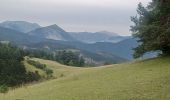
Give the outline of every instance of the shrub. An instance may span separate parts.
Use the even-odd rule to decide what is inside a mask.
[[[0,93],[7,93],[9,89],[7,85],[1,85],[0,88]]]
[[[52,77],[53,72],[54,71],[48,68],[47,67],[45,64],[41,64],[40,62],[32,60],[27,60],[27,61],[29,64],[34,66],[39,69],[43,70],[46,74],[48,78],[51,77]]]

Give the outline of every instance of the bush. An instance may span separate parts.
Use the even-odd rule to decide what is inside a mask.
[[[1,85],[0,88],[0,93],[7,93],[9,89],[7,85]]]
[[[46,67],[46,65],[44,64],[40,64],[42,63],[32,60],[27,60],[28,63],[34,66],[39,69],[45,69]]]
[[[42,63],[32,60],[27,60],[27,64],[28,62],[29,64],[34,66],[39,69],[43,70],[47,75],[48,79],[50,77],[52,77],[53,72],[54,71],[48,68],[47,67],[45,64],[40,64]]]
[[[47,68],[43,70],[46,72],[47,76],[52,76],[53,70]]]
[[[29,82],[37,81],[41,79],[41,77],[38,72],[39,71],[35,71],[35,73],[33,72],[28,72],[27,74],[26,81]]]

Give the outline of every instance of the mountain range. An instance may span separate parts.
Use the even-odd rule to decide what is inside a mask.
[[[70,33],[72,36],[73,37],[82,42],[86,43],[90,43],[103,42],[109,42],[116,43],[126,39],[130,38],[130,36],[121,36],[115,33],[111,32],[103,31],[99,31],[101,32],[94,32],[96,33],[88,32],[70,32]]]
[[[132,56],[133,53],[132,48],[133,48],[138,45],[137,44],[136,39],[134,39],[130,36],[121,36],[117,34],[111,32],[103,31],[93,33],[89,32],[67,32],[63,29],[56,25],[56,24],[44,27],[42,27],[39,25],[35,23],[31,23],[22,21],[9,21],[1,23],[0,24],[0,40],[3,41],[10,41],[14,43],[23,48],[30,49],[45,49],[50,51],[63,50],[65,49],[70,50],[77,51],[86,58],[86,61],[89,62],[93,63],[97,65],[101,65],[107,62],[114,63],[118,63],[133,59]]]
[[[41,26],[35,23],[32,23],[24,21],[6,21],[1,23],[0,22],[0,27],[8,28],[11,29],[21,32],[26,33],[38,28],[41,28]]]
[[[26,34],[33,36],[42,38],[47,39],[55,40],[68,41],[74,41],[74,39],[71,35],[61,28],[55,24],[53,25],[52,25],[36,29],[29,32]]]

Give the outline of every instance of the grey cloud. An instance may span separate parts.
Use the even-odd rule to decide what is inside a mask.
[[[124,35],[130,34],[129,29],[130,24],[131,26],[130,17],[130,16],[135,15],[136,11],[135,11],[137,4],[135,3],[131,6],[110,6],[100,7],[102,6],[89,6],[80,4],[74,5],[70,5],[68,4],[64,5],[48,3],[43,3],[39,2],[42,0],[39,0],[34,3],[33,1],[29,2],[28,1],[30,0],[0,0],[0,17],[1,21],[4,20],[25,20],[35,22],[37,22],[44,25],[52,24],[56,23],[64,28],[69,31],[97,31],[104,30],[116,32],[121,34]],[[47,2],[49,0],[43,0]],[[129,2],[131,1],[135,1],[133,0],[129,0]]]

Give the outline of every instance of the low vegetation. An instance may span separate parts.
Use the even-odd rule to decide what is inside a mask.
[[[54,72],[54,76],[58,78],[44,82],[21,87],[14,90],[10,91],[4,95],[0,94],[0,98],[3,100],[13,100],[17,99],[26,100],[170,100],[170,83],[170,57],[165,57],[163,58],[159,58],[142,61],[131,62],[131,63],[113,65],[97,67],[90,68],[86,68],[72,67],[62,65],[53,61],[38,59],[33,59],[50,67]]]
[[[39,74],[39,72],[45,72],[46,76],[46,78],[48,78],[52,77],[53,71],[44,64],[40,64],[42,63],[29,59],[26,59],[27,65],[32,65],[32,67],[34,67],[40,70],[42,71],[36,71],[38,70],[31,71],[27,70],[25,60],[24,62],[24,57],[26,56],[30,56],[30,54],[33,56],[37,56],[41,58],[52,59],[56,61],[59,61],[60,63],[72,66],[84,66],[84,59],[77,54],[70,51],[60,51],[59,53],[51,55],[45,52],[39,52],[41,53],[33,52],[27,52],[9,43],[0,43],[0,92],[4,92],[8,90],[9,89],[5,89],[9,87],[15,87],[24,84],[36,81],[38,81],[43,78],[45,77]]]
[[[47,77],[48,78],[52,77],[53,71],[54,70],[52,70],[48,68],[47,68],[46,64],[41,64],[41,63],[37,61],[31,60],[28,58],[27,59],[27,63],[37,68],[42,70],[46,73]]]
[[[43,50],[28,50],[27,53],[28,56],[31,57],[41,58],[43,59],[56,61],[62,64],[72,66],[82,67],[85,66],[85,61],[84,59],[79,53],[68,50],[62,50],[54,52],[50,51],[52,52],[44,50]]]
[[[41,79],[41,75],[39,75],[38,71],[32,72],[34,71],[27,71],[25,66],[23,62],[24,62],[24,56],[26,55],[24,51],[21,49],[11,45],[12,44],[6,43],[0,43],[0,92],[4,93],[7,92],[9,87],[14,87],[22,85],[28,83],[40,80]],[[47,69],[43,69],[46,70],[46,73],[51,76],[51,70]]]

